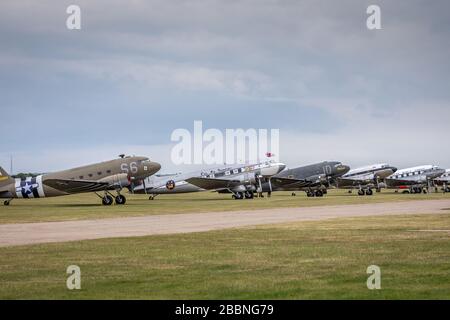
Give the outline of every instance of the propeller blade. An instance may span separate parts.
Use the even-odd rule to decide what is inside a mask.
[[[146,186],[145,179],[143,179],[143,185],[145,194],[147,195],[147,190]]]

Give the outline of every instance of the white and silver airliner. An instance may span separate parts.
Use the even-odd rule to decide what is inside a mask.
[[[439,186],[442,186],[444,192],[450,192],[450,169],[447,169],[444,174],[434,180],[434,183]]]
[[[350,189],[349,193],[353,189],[358,189],[358,195],[372,195],[373,193],[372,189],[376,189],[378,192],[384,186],[382,182],[384,178],[388,177],[397,171],[397,168],[385,163],[380,164],[375,164],[353,169],[341,177],[337,179],[336,184],[338,188],[346,189]]]
[[[430,188],[433,184],[433,180],[441,176],[445,173],[445,170],[437,166],[433,165],[421,165],[396,171],[395,173],[385,179],[387,187],[392,189],[403,190],[407,193],[426,193],[428,188]]]

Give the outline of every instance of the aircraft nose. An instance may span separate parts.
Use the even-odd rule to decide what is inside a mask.
[[[337,165],[337,169],[336,167],[338,173],[344,173],[344,174],[348,172],[350,170],[350,166],[341,164],[338,167]]]
[[[161,164],[156,162],[152,162],[151,165],[152,170],[154,173],[158,172],[161,168]]]

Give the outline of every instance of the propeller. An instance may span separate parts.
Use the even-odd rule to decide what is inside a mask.
[[[145,180],[144,178],[142,181],[144,189],[145,194],[147,195],[147,190]]]

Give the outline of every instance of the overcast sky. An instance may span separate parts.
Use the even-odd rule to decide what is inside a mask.
[[[163,171],[188,170],[173,165],[170,160],[170,135],[175,128],[193,129],[193,120],[202,120],[205,128],[280,128],[281,159],[291,167],[324,160],[339,160],[354,166],[385,162],[400,167],[431,163],[450,168],[450,150],[447,138],[450,116],[450,1],[398,1],[273,1],[265,0],[243,1],[161,1],[73,0],[69,1],[1,0],[0,5],[0,165],[9,171],[9,156],[14,155],[15,171],[46,172],[113,158],[121,153],[145,155],[163,164]],[[382,30],[366,29],[366,7],[374,3],[381,7]],[[68,30],[66,9],[71,3],[81,6],[81,30]]]

